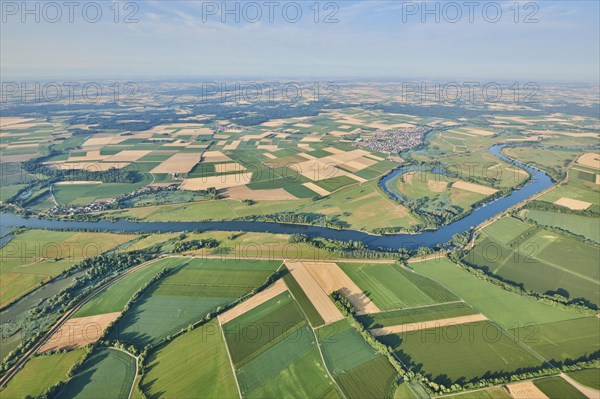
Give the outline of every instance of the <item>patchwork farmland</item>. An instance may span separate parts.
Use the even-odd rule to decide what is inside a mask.
[[[398,82],[340,82],[344,95],[333,102],[311,101],[305,91],[298,104],[236,103],[201,102],[193,96],[203,91],[195,82],[154,82],[143,86],[141,104],[101,102],[75,109],[58,104],[32,109],[7,105],[8,116],[0,116],[0,199],[3,212],[0,222],[0,397],[9,399],[26,397],[151,398],[495,398],[597,398],[599,358],[599,163],[595,87],[547,86],[537,104],[415,104],[403,100]]]

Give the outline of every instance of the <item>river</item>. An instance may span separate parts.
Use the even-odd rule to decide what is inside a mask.
[[[29,228],[106,231],[119,232],[159,232],[202,231],[263,232],[285,234],[303,233],[311,236],[346,241],[360,241],[372,249],[398,250],[402,248],[415,249],[421,246],[431,247],[448,242],[453,235],[464,232],[474,227],[547,188],[553,184],[552,178],[542,171],[511,159],[500,153],[505,144],[498,144],[490,147],[490,151],[497,157],[505,161],[514,163],[528,172],[533,177],[527,183],[507,196],[496,199],[478,207],[465,217],[434,230],[411,234],[404,233],[385,235],[373,235],[365,232],[353,230],[340,230],[316,226],[295,225],[272,222],[242,221],[188,222],[138,222],[122,220],[118,221],[103,221],[93,222],[53,220],[34,218],[27,218],[5,213],[0,214],[0,225],[11,227],[23,226]],[[396,174],[406,172],[405,168],[394,171],[379,182],[383,189],[389,191],[385,187],[385,181],[393,178]]]

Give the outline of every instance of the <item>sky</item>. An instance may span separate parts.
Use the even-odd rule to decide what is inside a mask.
[[[16,1],[1,0],[0,63],[2,79],[17,77],[32,79],[77,77],[118,78],[141,77],[211,77],[279,79],[284,78],[401,79],[410,77],[460,79],[490,79],[542,81],[600,81],[600,1],[474,1],[470,7],[466,1],[320,1],[315,6],[315,1],[130,1],[110,2],[75,1],[71,7],[64,2]]]

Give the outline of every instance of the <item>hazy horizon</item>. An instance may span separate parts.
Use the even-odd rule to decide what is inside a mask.
[[[320,2],[318,13],[312,2],[280,2],[270,11],[263,2],[148,2],[101,3],[100,11],[90,6],[93,2],[77,2],[74,9],[48,7],[47,3],[33,2],[25,10],[20,2],[2,2],[1,66],[3,78],[108,77],[164,78],[226,77],[237,78],[316,78],[395,80],[413,76],[476,79],[549,81],[556,82],[599,82],[600,52],[596,41],[600,33],[598,20],[599,2],[564,2],[550,1],[528,2],[480,2],[470,11],[463,2],[456,2],[457,8],[449,7],[447,2],[344,1],[340,2]]]

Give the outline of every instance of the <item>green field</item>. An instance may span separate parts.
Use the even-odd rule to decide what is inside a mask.
[[[535,380],[533,381],[535,386],[539,388],[549,399],[586,399],[586,396],[584,395],[561,377],[555,376],[557,377],[551,377]]]
[[[443,175],[427,171],[411,171],[394,177],[386,183],[386,187],[397,196],[407,201],[415,202],[420,200],[420,205],[423,210],[429,210],[434,211],[443,208],[457,207],[465,211],[470,209],[475,203],[484,199],[486,195],[453,187],[452,185],[458,179],[451,179]]]
[[[343,270],[374,303],[382,310],[388,310],[426,305],[458,300],[454,295],[431,279],[418,275],[397,265],[390,264],[350,263],[338,263]]]
[[[2,281],[0,285],[0,308],[16,300],[41,284],[58,275],[86,258],[96,256],[117,246],[138,237],[137,235],[131,235],[107,233],[77,232],[61,231],[27,230],[18,234],[8,243],[0,249],[0,276]]]
[[[321,360],[315,337],[300,309],[289,293],[285,292],[226,323],[223,328],[230,354],[236,369],[236,373],[242,396],[251,398],[280,397],[296,396],[301,397],[340,397]]]
[[[470,315],[479,313],[476,310],[461,302],[450,303],[411,309],[397,310],[370,314],[358,315],[357,319],[365,328],[369,329],[413,323]]]
[[[391,347],[404,364],[409,365],[412,369],[425,375],[431,380],[448,387],[455,383],[467,383],[481,378],[507,375],[527,369],[541,367],[543,363],[492,322],[476,322],[445,327],[406,332],[401,334],[393,334],[380,337],[379,340]]]
[[[125,306],[136,292],[162,270],[166,268],[171,268],[176,267],[188,261],[188,259],[182,258],[168,258],[159,260],[133,273],[128,275],[109,287],[84,305],[75,313],[73,317],[83,317],[95,315],[122,311]]]
[[[597,305],[600,304],[600,270],[597,266],[600,262],[600,252],[597,246],[568,236],[507,218],[503,218],[484,229],[476,245],[463,259],[470,264],[518,284],[522,284],[525,288],[536,292],[552,294],[556,291],[569,299],[584,298]],[[520,237],[524,230],[527,235],[524,239]],[[499,226],[493,227],[498,222]]]
[[[597,243],[600,243],[600,222],[597,217],[592,217],[566,213],[561,213],[546,211],[532,209],[524,211],[526,217],[541,225],[559,228],[584,237]]]
[[[83,357],[85,350],[75,350],[64,353],[59,353],[45,356],[35,357],[28,361],[22,370],[17,373],[10,381],[5,389],[0,392],[0,396],[5,399],[22,398],[27,396],[36,397],[42,394],[46,389],[67,378],[67,373],[75,363]]]
[[[398,376],[396,371],[385,356],[380,356],[370,361],[337,376],[336,380],[347,398],[387,398],[392,396],[391,388],[393,383],[397,380]]]
[[[91,357],[86,360],[81,371],[71,379],[67,383],[58,396],[63,397],[88,399],[103,398],[127,398],[131,389],[135,374],[135,359],[121,351],[115,349],[105,348],[100,350]]]
[[[158,341],[201,319],[210,311],[235,301],[263,283],[279,265],[280,261],[244,261],[194,258],[182,268],[169,275],[145,292],[142,296],[124,315],[119,323],[120,337],[123,341],[142,346]]]
[[[240,367],[258,356],[277,342],[285,339],[296,332],[298,328],[305,326],[306,322],[301,310],[289,293],[285,292],[273,298],[251,310],[235,318],[222,327],[227,340],[232,360],[236,367]]]
[[[563,184],[541,196],[538,200],[553,203],[563,197],[579,200],[592,203],[592,205],[588,209],[599,211],[600,207],[600,188],[594,181],[590,181],[586,177],[586,173],[582,174],[578,169],[582,169],[580,165],[570,170],[568,174],[569,178],[568,182]]]
[[[600,343],[598,340],[598,333],[600,330],[600,319],[592,316],[577,319],[539,325],[532,323],[517,329],[510,329],[511,333],[517,337],[523,342],[531,347],[538,353],[554,364],[560,364],[564,362],[570,363],[579,359],[597,356],[600,351]]]
[[[584,385],[600,391],[600,369],[596,368],[592,369],[583,370],[572,372],[567,373],[569,377]]]
[[[93,202],[97,199],[113,198],[133,191],[137,189],[145,186],[151,182],[151,176],[143,172],[143,178],[139,181],[135,183],[110,183],[88,184],[53,184],[52,191],[58,203],[63,205],[84,206]]]
[[[334,376],[336,376],[343,373],[360,366],[380,356],[362,337],[347,320],[344,319],[323,327],[316,331],[326,363]]]
[[[235,380],[217,319],[211,321],[177,338],[151,355],[147,360],[147,371],[142,380],[141,386],[148,398],[168,397],[173,398],[238,398],[238,394]]]
[[[531,145],[533,146],[509,147],[503,149],[503,152],[510,157],[529,164],[536,164],[552,172],[557,172],[564,171],[569,163],[582,153],[581,150],[576,150],[544,147]]]
[[[316,330],[325,362],[337,382],[347,398],[360,398],[367,397],[380,398],[389,397],[392,385],[399,377],[397,372],[385,356],[375,351],[351,325],[346,319],[334,323]]]
[[[418,399],[418,396],[413,391],[410,386],[410,382],[402,382],[398,387],[395,392],[393,398],[396,399]]]
[[[441,283],[477,310],[498,323],[504,328],[512,328],[529,325],[531,323],[542,324],[579,318],[583,316],[579,312],[564,309],[537,301],[537,300],[504,290],[500,287],[484,281],[462,269],[447,259],[432,260],[416,263],[411,265],[417,272],[430,277]]]
[[[333,382],[328,376],[326,369],[322,362],[313,333],[307,325],[295,332],[295,334],[274,344],[251,361],[237,370],[237,375],[243,397],[254,398],[306,397],[321,397],[334,398],[340,396]]]
[[[313,212],[326,215],[347,223],[350,228],[367,231],[372,231],[373,229],[391,226],[406,227],[417,224],[418,220],[413,216],[407,208],[389,199],[377,186],[377,180],[344,188],[316,202],[302,207],[302,211]]]

